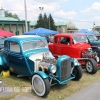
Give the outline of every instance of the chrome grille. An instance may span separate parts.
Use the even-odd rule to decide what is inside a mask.
[[[70,59],[63,60],[61,64],[61,65],[60,69],[61,68],[60,72],[61,70],[61,73],[60,76],[61,74],[60,81],[63,81],[67,79],[71,76],[71,59],[69,58]]]

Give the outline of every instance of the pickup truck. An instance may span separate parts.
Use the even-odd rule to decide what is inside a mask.
[[[98,65],[99,59],[98,55],[97,57],[97,52],[93,51],[90,44],[88,44],[88,42],[87,37],[83,34],[70,34],[64,33],[66,34],[61,33],[63,34],[58,34],[54,35],[54,37],[53,42],[48,44],[49,49],[56,58],[56,59],[61,56],[64,55],[68,55],[72,58],[77,58],[79,62],[80,62],[82,66],[85,66],[87,72],[91,74],[95,74],[97,72],[98,68],[97,64],[98,66],[99,64]]]

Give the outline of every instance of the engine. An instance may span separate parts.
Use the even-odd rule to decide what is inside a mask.
[[[44,61],[51,64],[56,64],[57,60],[55,58],[50,52],[47,52],[43,54],[43,61]]]
[[[36,62],[38,62],[37,67],[38,65],[38,70],[41,71],[46,72],[44,73],[52,72],[50,73],[55,73],[56,71],[56,62],[57,62],[55,58],[50,52],[45,52],[47,53],[43,53],[43,59],[42,60],[40,59],[36,59]]]
[[[96,59],[97,57],[97,53],[92,51],[92,48],[88,48],[87,51],[82,51],[82,58],[91,58]],[[98,62],[98,61],[97,60],[97,62]]]

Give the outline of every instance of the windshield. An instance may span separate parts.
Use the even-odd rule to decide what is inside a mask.
[[[87,42],[87,40],[86,36],[77,36],[73,37],[73,42],[77,43],[80,42]]]
[[[26,51],[35,49],[40,48],[47,48],[47,44],[46,40],[40,40],[42,39],[38,40],[30,41],[25,42],[22,44],[23,52]]]
[[[97,41],[98,40],[95,35],[89,35],[87,36],[90,41]]]

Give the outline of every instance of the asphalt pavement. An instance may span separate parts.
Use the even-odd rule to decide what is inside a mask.
[[[74,94],[73,95],[66,98],[63,100],[100,100],[100,80],[96,82],[91,85],[88,86],[84,88],[80,91]],[[14,98],[10,100],[42,100],[40,98],[32,97],[28,95],[19,95]],[[8,94],[13,94],[10,92],[3,93],[1,90],[0,93],[0,97],[10,95]],[[3,84],[2,83],[0,87],[5,87],[7,86]]]
[[[76,93],[71,96],[64,99],[65,100],[100,100],[100,80],[98,81],[87,87],[86,87],[80,91]]]

